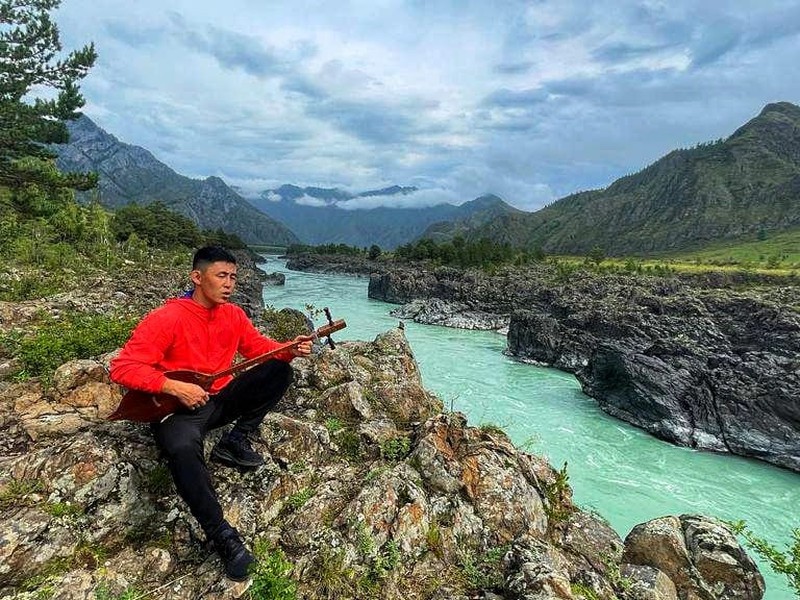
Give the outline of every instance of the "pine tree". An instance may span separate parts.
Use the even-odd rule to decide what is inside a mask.
[[[0,184],[16,190],[31,183],[49,190],[60,188],[88,189],[96,185],[96,176],[92,174],[62,174],[51,167],[55,155],[47,144],[64,143],[68,140],[68,132],[64,120],[76,119],[78,110],[84,103],[77,82],[85,76],[96,60],[96,51],[91,43],[59,59],[62,48],[57,27],[48,13],[58,7],[62,0],[0,0]]]

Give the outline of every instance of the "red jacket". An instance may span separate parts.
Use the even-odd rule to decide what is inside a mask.
[[[189,370],[210,375],[230,367],[237,351],[246,358],[253,358],[276,348],[282,344],[259,333],[241,308],[233,304],[223,304],[207,309],[190,298],[169,299],[165,304],[149,313],[138,325],[118,356],[110,364],[110,376],[113,381],[128,388],[155,393],[160,392],[165,381],[164,371]],[[210,388],[209,393],[218,393],[233,377],[227,376],[216,380]],[[289,362],[293,357],[290,351],[277,354],[276,358]]]

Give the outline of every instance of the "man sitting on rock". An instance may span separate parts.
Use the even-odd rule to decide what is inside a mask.
[[[190,276],[194,289],[181,298],[172,299],[148,314],[139,324],[117,358],[112,361],[110,374],[113,381],[126,387],[152,393],[165,393],[177,397],[185,408],[152,425],[156,442],[166,457],[177,490],[221,556],[227,577],[239,581],[246,579],[254,557],[244,545],[238,533],[225,519],[205,462],[203,440],[208,431],[234,422],[233,428],[216,443],[211,455],[215,460],[246,468],[254,468],[263,463],[263,458],[251,448],[248,436],[257,430],[266,414],[281,398],[291,382],[292,372],[289,362],[296,356],[308,356],[313,343],[303,338],[298,345],[234,378],[230,376],[218,378],[207,391],[198,385],[168,378],[163,372],[183,370],[214,374],[230,367],[237,351],[246,358],[253,358],[275,349],[281,344],[259,333],[241,308],[229,302],[236,283],[236,258],[227,250],[217,247],[203,247],[195,253]]]

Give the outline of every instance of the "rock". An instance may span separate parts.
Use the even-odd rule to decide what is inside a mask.
[[[323,273],[331,273],[361,276],[369,276],[373,273],[383,271],[383,262],[371,260],[364,256],[356,256],[341,254],[329,254],[302,253],[288,255],[287,266],[290,270]]]
[[[674,583],[662,572],[657,569],[648,566],[623,564],[620,569],[620,576],[632,582],[628,590],[629,597],[633,600],[679,600]]]
[[[271,286],[281,286],[285,285],[286,276],[282,273],[274,272],[266,275],[264,279],[264,284]]]
[[[626,538],[622,561],[629,564],[649,567],[662,572],[673,582],[680,600],[691,600],[695,598],[718,598],[756,600],[762,597],[765,590],[764,581],[755,564],[745,552],[729,529],[721,522],[712,518],[695,515],[682,515],[678,517],[666,517],[653,520],[635,527]]]

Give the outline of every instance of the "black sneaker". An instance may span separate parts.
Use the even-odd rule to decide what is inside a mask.
[[[232,432],[220,439],[213,449],[211,455],[212,458],[224,463],[248,468],[257,467],[264,463],[263,457],[252,449],[250,442],[246,435]]]
[[[243,581],[248,578],[251,565],[255,562],[255,558],[248,550],[243,543],[238,533],[238,531],[229,525],[224,525],[218,533],[213,536],[213,544],[222,561],[226,575],[230,579],[234,581]]]

